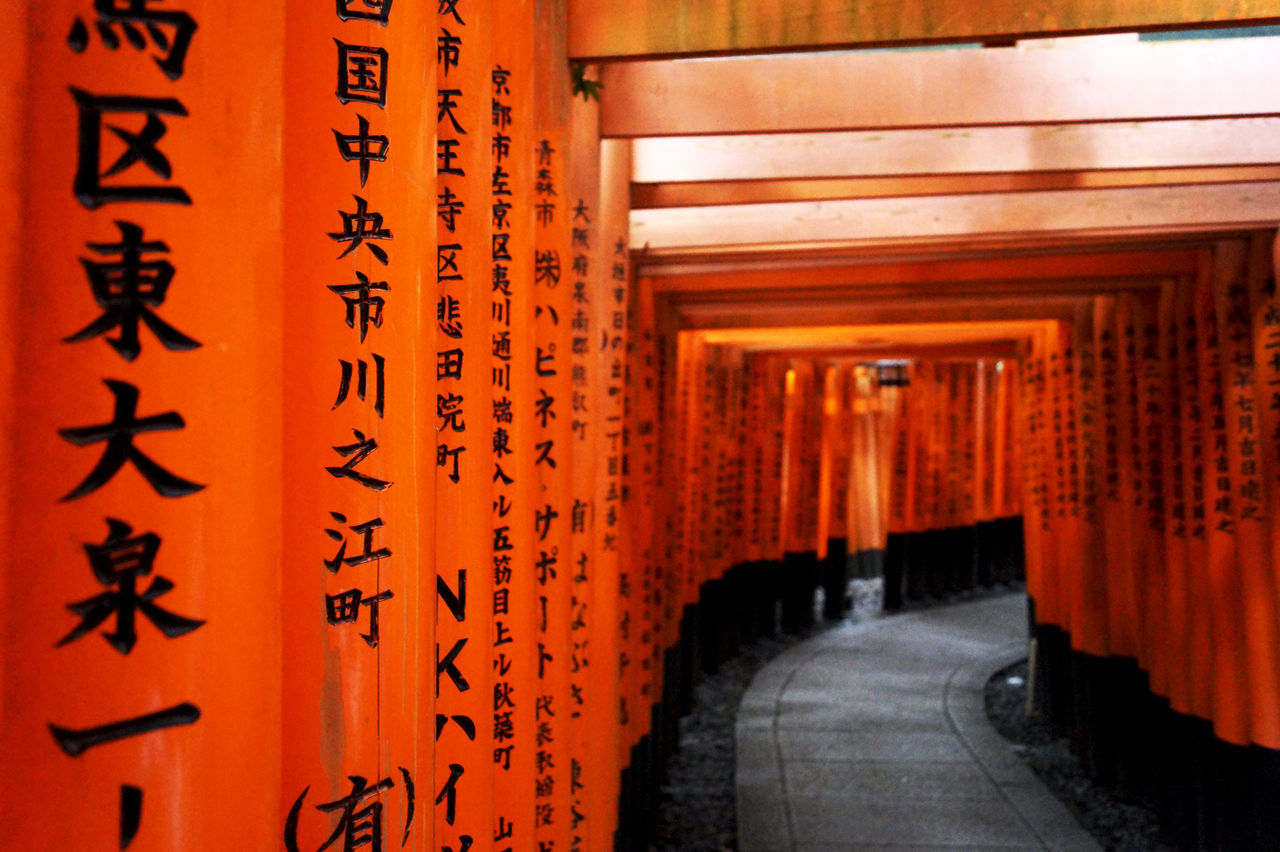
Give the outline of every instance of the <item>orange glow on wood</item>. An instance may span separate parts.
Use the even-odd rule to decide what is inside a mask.
[[[746,0],[712,3],[704,0],[682,3],[643,2],[622,7],[600,0],[571,0],[570,56],[596,60],[662,56],[702,56],[736,52],[826,50],[853,47],[1007,41],[1042,36],[1224,25],[1264,24],[1280,19],[1280,8],[1273,3],[1233,2],[1208,5],[1179,2],[1149,2],[1138,5],[1082,0],[1055,3],[1052,7],[1032,7],[1008,0],[977,5],[956,0],[908,0],[870,5],[842,0],[822,0],[798,8],[784,3]]]
[[[1280,95],[1264,82],[1275,72],[1277,37],[1156,43],[1058,43],[1053,47],[890,53],[799,54],[711,59],[697,62],[628,62],[604,67],[601,135],[638,137],[716,134],[826,131],[1267,116],[1280,112]]]

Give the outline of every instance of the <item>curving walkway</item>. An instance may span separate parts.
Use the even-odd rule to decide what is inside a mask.
[[[1097,850],[1098,846],[986,722],[982,687],[992,673],[1026,655],[1026,599],[1019,593],[856,623],[845,623],[778,656],[759,672],[744,696],[735,725],[739,852],[835,852],[883,849],[1020,849]]]

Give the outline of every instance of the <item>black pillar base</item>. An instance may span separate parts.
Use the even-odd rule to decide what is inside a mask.
[[[1216,738],[1211,722],[1174,710],[1168,699],[1152,692],[1148,675],[1133,659],[1095,656],[1071,649],[1068,632],[1052,625],[1036,624],[1033,631],[1038,640],[1037,693],[1048,718],[1062,734],[1069,736],[1087,771],[1099,782],[1113,787],[1123,798],[1144,803],[1159,816],[1163,842],[1184,850],[1275,850],[1280,833],[1280,750],[1234,744]]]
[[[787,553],[784,558],[782,573],[783,590],[782,601],[782,628],[785,633],[800,633],[814,626],[814,593],[818,585],[819,571],[816,551],[797,553]]]
[[[888,611],[898,611],[903,607],[905,599],[905,575],[908,558],[908,550],[909,538],[907,533],[888,533],[883,565],[883,610]]]
[[[828,620],[838,620],[844,617],[849,608],[848,592],[849,572],[849,557],[846,539],[828,539],[827,554],[821,566],[821,583],[824,590],[824,600],[823,617]]]

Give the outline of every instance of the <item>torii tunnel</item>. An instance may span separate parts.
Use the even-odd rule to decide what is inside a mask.
[[[1280,835],[1280,346],[1275,239],[1280,210],[1280,3],[1275,0],[1065,0],[1053,3],[514,0],[282,0],[13,0],[0,53],[0,213],[2,456],[0,848],[64,850],[646,850],[663,767],[698,673],[754,638],[841,615],[850,576],[884,576],[886,609],[1025,577],[1042,704],[1096,777],[1155,795],[1188,818],[1188,848],[1274,848]]]

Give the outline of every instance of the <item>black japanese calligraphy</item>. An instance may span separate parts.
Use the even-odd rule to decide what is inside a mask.
[[[361,186],[365,185],[368,176],[370,162],[386,163],[390,145],[390,139],[384,135],[373,135],[369,133],[369,122],[363,115],[357,114],[357,131],[353,134],[344,134],[335,129],[333,131],[340,156],[347,162],[357,162],[358,166]]]
[[[151,7],[156,0],[94,0],[93,7],[98,16],[94,25],[103,43],[111,50],[117,50],[122,44],[117,27],[134,49],[141,50],[146,49],[148,38],[161,54],[152,59],[170,80],[177,80],[184,74],[185,60],[198,24],[184,11],[166,11]],[[89,32],[83,20],[77,16],[66,41],[74,52],[81,53],[87,48]]]
[[[388,52],[383,48],[346,44],[337,39],[333,39],[338,48],[338,74],[336,95],[340,103],[361,102],[376,104],[381,108],[385,108],[387,93],[387,80]]]
[[[81,618],[80,623],[57,643],[55,647],[62,647],[83,637],[114,615],[115,630],[102,633],[105,640],[121,654],[127,655],[136,644],[136,616],[140,613],[154,624],[166,638],[173,639],[196,630],[206,622],[172,613],[155,603],[156,599],[172,590],[175,584],[158,574],[144,593],[139,594],[137,586],[138,579],[151,574],[161,539],[153,531],[133,537],[131,524],[114,518],[107,518],[108,534],[101,544],[84,544],[94,577],[104,586],[117,588],[66,606],[68,610]]]
[[[114,396],[114,413],[111,423],[58,430],[59,435],[77,447],[105,441],[106,448],[99,462],[80,484],[60,500],[67,501],[80,498],[106,485],[127,462],[131,462],[157,493],[166,498],[185,497],[202,490],[205,486],[180,477],[162,467],[140,451],[133,444],[135,436],[147,433],[178,430],[185,427],[185,420],[175,411],[137,419],[136,414],[139,392],[135,386],[121,380],[107,379],[103,381]]]
[[[106,340],[126,361],[134,361],[142,351],[138,334],[140,321],[148,327],[164,347],[172,351],[189,351],[202,345],[164,321],[152,309],[163,305],[175,271],[173,266],[165,259],[143,259],[144,254],[168,254],[169,247],[161,241],[143,241],[143,227],[119,219],[115,223],[120,233],[120,243],[86,243],[91,250],[105,257],[119,256],[110,262],[79,259],[87,275],[93,296],[103,313],[87,326],[63,340],[72,343],[87,341],[118,328],[120,336]]]
[[[200,717],[200,709],[192,703],[185,702],[163,710],[95,727],[83,729],[71,729],[48,724],[50,731],[59,747],[69,756],[78,757],[90,748],[128,738],[169,728],[194,724]]]
[[[137,164],[145,165],[153,175],[167,182],[173,177],[169,160],[157,147],[168,130],[160,116],[188,116],[186,108],[176,99],[133,96],[95,95],[74,87],[69,87],[78,108],[78,162],[73,184],[74,195],[85,208],[92,210],[108,203],[137,202],[191,204],[191,198],[182,187],[155,183],[129,184],[104,181],[129,170]],[[134,131],[114,124],[105,125],[126,148],[104,171],[102,161],[104,117],[117,114],[146,116],[141,130]]]

